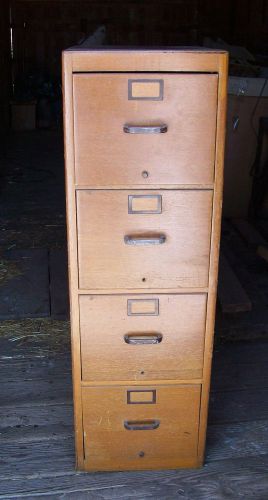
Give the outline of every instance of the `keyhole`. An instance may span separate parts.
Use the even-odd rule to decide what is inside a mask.
[[[142,278],[142,281],[145,282],[146,280],[146,278]]]
[[[145,454],[144,451],[140,451],[139,453],[139,457],[144,457]]]
[[[140,373],[141,375],[145,375],[143,374],[146,372],[142,371]]]

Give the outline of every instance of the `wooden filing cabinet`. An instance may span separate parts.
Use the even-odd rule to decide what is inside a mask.
[[[106,49],[98,50],[68,50],[63,53],[65,148],[69,265],[76,449],[77,467],[84,470],[120,470],[189,467],[202,465],[204,455],[214,324],[222,195],[227,71],[228,59],[226,52],[208,50],[150,49]]]

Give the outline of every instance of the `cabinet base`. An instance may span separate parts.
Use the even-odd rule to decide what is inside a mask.
[[[78,471],[90,472],[119,471],[130,471],[134,470],[138,471],[147,470],[163,470],[168,469],[172,470],[178,469],[201,468],[203,465],[203,460],[195,458],[192,459],[171,461],[162,462],[158,461],[147,463],[133,464],[119,463],[105,464],[96,466],[93,462],[85,461],[82,466],[77,468]]]

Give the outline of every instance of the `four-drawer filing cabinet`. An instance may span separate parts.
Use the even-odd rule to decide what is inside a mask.
[[[150,49],[106,49],[98,50],[68,50],[63,53],[64,105],[69,272],[71,312],[73,375],[77,467],[86,470],[120,470],[189,467],[201,466],[204,455],[216,295],[222,191],[227,70],[228,58],[225,52],[208,50]]]

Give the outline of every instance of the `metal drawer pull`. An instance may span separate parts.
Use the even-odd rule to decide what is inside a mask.
[[[160,424],[160,421],[158,420],[149,420],[145,421],[124,421],[124,425],[125,429],[130,430],[153,430],[158,428]]]
[[[162,340],[163,336],[159,333],[153,333],[148,332],[150,333],[140,334],[130,333],[124,335],[124,339],[127,344],[141,345],[152,344],[159,344]]]
[[[165,243],[166,239],[166,236],[162,234],[158,235],[150,236],[136,236],[126,235],[124,238],[124,242],[128,245],[159,245]]]
[[[157,134],[166,133],[168,130],[168,126],[165,124],[163,124],[155,126],[142,126],[127,124],[126,123],[123,127],[123,131],[126,133],[135,134]]]

